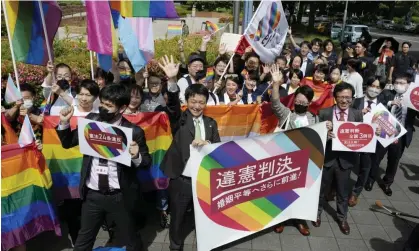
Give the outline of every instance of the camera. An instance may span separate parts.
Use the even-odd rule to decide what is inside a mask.
[[[69,89],[70,87],[70,85],[68,81],[64,79],[60,80],[58,80],[57,83],[58,87],[59,85],[61,89],[64,90],[64,91]]]

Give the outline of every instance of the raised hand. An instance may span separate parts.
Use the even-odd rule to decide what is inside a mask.
[[[271,67],[272,66],[268,64],[264,64],[266,65],[263,65],[263,73],[266,74],[270,73]]]
[[[35,143],[35,145],[39,151],[42,151],[43,147],[42,142],[40,140],[36,140]]]
[[[221,43],[219,47],[219,55],[222,55],[226,54],[227,50],[226,45],[225,43]]]
[[[249,46],[245,49],[245,53],[249,53],[253,51],[252,47],[250,46]]]
[[[162,59],[161,58],[162,63],[159,63],[159,67],[164,71],[166,75],[169,79],[175,79],[179,71],[179,68],[180,64],[178,63],[179,64],[174,63],[173,55],[170,56],[170,61],[169,58],[166,54]]]
[[[51,88],[51,91],[56,94],[59,95],[64,91],[60,88],[60,86],[55,83],[54,83]]]
[[[211,39],[211,35],[209,34],[206,35],[202,37],[202,42],[204,43],[208,43]]]
[[[131,158],[135,158],[137,157],[139,152],[139,148],[138,144],[134,141],[132,141],[129,148],[129,152],[131,156]]]
[[[70,107],[64,107],[60,112],[60,118],[61,124],[67,124],[70,120],[74,113],[74,107],[72,106],[68,106]]]
[[[25,116],[28,114],[28,109],[23,106],[20,106],[19,111],[19,115],[24,117]]]
[[[275,83],[273,84],[278,83],[284,82],[283,81],[283,75],[278,66],[279,65],[273,64],[270,70],[271,75],[272,77],[272,81]]]

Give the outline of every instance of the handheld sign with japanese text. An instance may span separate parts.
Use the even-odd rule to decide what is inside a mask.
[[[239,140],[207,145],[200,149],[192,149],[186,168],[190,170],[192,181],[194,206],[197,238],[199,251],[207,251],[270,227],[291,218],[312,220],[316,220],[327,131],[325,122],[315,125],[279,133]],[[208,239],[208,232],[212,233]]]
[[[404,95],[403,102],[403,104],[412,109],[419,111],[419,84],[415,84],[410,84],[409,88]]]
[[[131,157],[129,153],[128,148],[132,140],[132,129],[124,127],[112,125],[106,123],[80,118],[78,120],[78,132],[80,149],[80,153],[92,156],[110,160],[129,166],[131,165]]]
[[[381,133],[377,137],[377,139],[383,147],[386,147],[405,134],[407,130],[403,126],[391,113],[384,105],[380,104],[375,107],[368,113],[364,115],[363,120],[366,123],[375,124],[381,127]]]
[[[335,151],[365,152],[374,153],[376,149],[376,144],[377,140],[375,136],[375,129],[370,124],[355,122],[335,122],[333,127],[333,131],[336,137],[332,139],[332,150]]]

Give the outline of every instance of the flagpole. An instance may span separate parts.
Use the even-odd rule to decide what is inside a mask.
[[[90,58],[91,72],[91,79],[94,80],[94,71],[93,58],[93,54],[91,50],[89,50],[90,54]]]
[[[5,0],[2,0],[3,8],[5,19],[6,27],[8,36],[9,44],[11,52],[12,61],[15,74],[16,82],[18,90],[20,91],[19,74],[18,74],[16,62],[14,54],[13,46],[12,42],[9,28],[8,17],[6,7]]]
[[[48,34],[45,22],[44,14],[42,6],[41,0],[38,0],[38,4],[40,11],[41,18],[44,32],[45,40],[47,49],[48,57],[50,62],[53,63],[51,50],[48,37]],[[55,75],[54,71],[52,72],[51,72],[53,79],[54,82],[55,80]]]

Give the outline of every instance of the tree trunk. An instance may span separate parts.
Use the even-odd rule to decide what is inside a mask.
[[[315,15],[317,9],[317,5],[316,2],[311,1],[310,3],[309,1],[309,6],[310,10],[309,19],[308,30],[309,32],[313,32],[314,31]]]
[[[300,1],[299,4],[299,10],[297,16],[297,24],[301,24],[302,17],[304,13],[305,5],[305,3]]]

